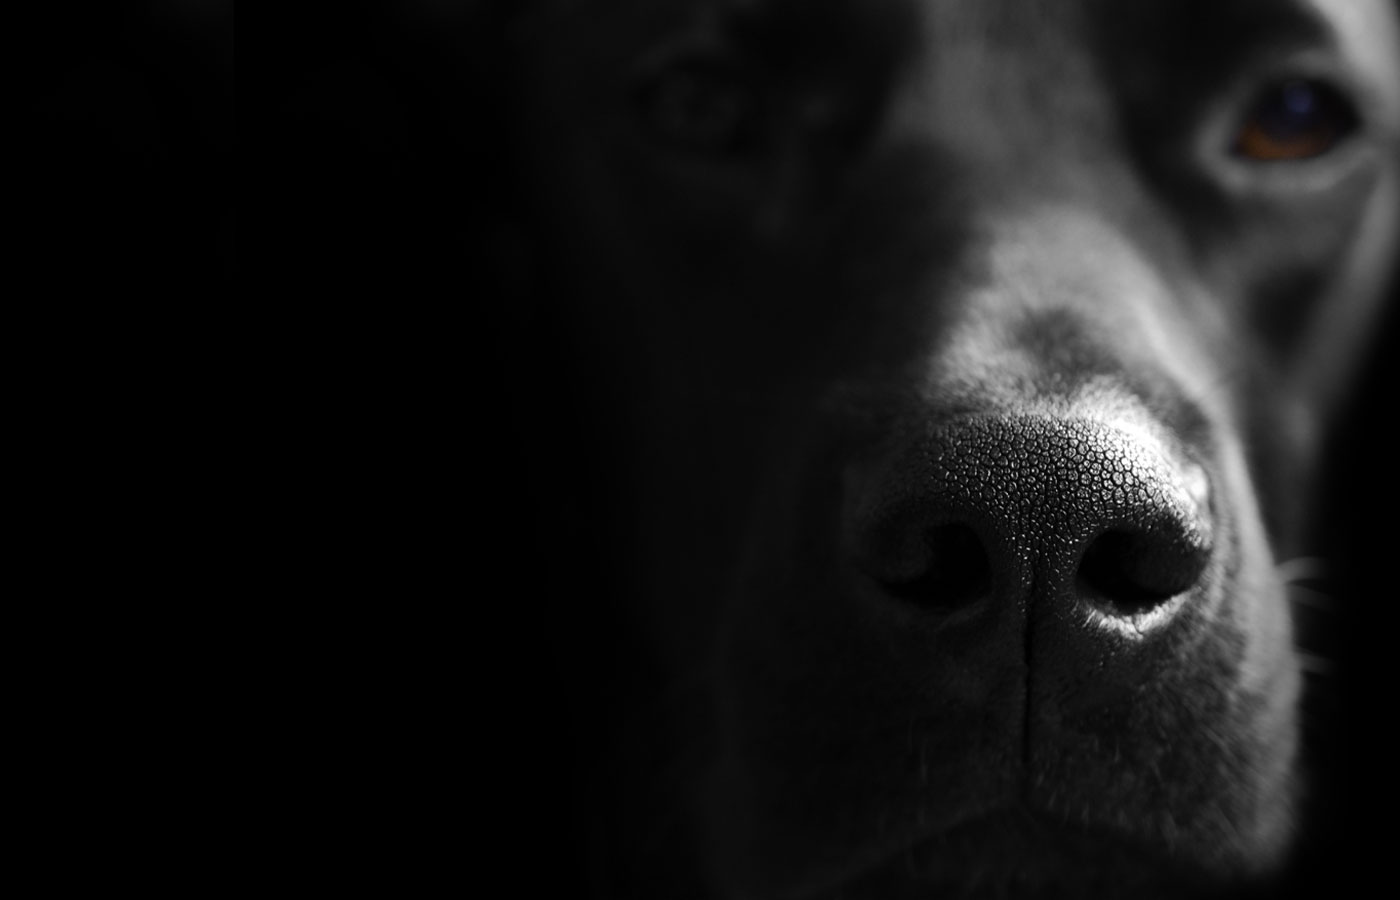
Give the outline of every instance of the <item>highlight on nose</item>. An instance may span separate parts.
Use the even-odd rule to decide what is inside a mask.
[[[1211,558],[1212,536],[1208,480],[1202,468],[1172,452],[1145,431],[1098,420],[1009,415],[970,417],[932,432],[893,477],[901,481],[876,503],[857,554],[860,567],[890,597],[930,610],[953,611],[986,602],[1017,602],[1024,599],[1084,606],[1108,617],[1137,618],[1198,586]]]

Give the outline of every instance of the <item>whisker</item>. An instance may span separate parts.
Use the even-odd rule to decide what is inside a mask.
[[[1329,676],[1335,671],[1335,664],[1331,661],[1320,656],[1295,649],[1295,655],[1305,675],[1309,675],[1322,677]]]
[[[1276,571],[1285,583],[1290,584],[1310,580],[1324,580],[1331,576],[1328,561],[1324,558],[1315,556],[1293,557],[1280,563],[1276,567]]]

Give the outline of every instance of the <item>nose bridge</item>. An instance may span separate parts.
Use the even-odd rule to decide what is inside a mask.
[[[1109,134],[1112,106],[1097,69],[1082,46],[1087,37],[1070,4],[1048,3],[1030,5],[1006,0],[986,0],[973,4],[926,3],[918,5],[924,52],[913,62],[892,118],[898,133],[927,135],[982,172],[1014,170],[1022,181],[1035,180],[1037,171],[1078,160],[1099,138]],[[1053,81],[1059,89],[1047,92],[1046,82]]]
[[[1147,265],[1132,244],[1104,217],[1065,204],[1014,212],[990,212],[982,216],[975,255],[966,262],[971,273],[961,296],[951,302],[944,295],[931,300],[939,323],[926,355],[925,382],[929,397],[946,396],[950,388],[976,394],[982,404],[1018,408],[1039,398],[1064,397],[1092,378],[1155,367],[1189,352],[1189,348],[1164,346],[1170,339],[1170,312],[1174,302],[1159,272]]]

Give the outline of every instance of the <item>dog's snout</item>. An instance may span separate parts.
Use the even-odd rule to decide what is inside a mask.
[[[873,505],[857,554],[862,569],[892,598],[933,610],[953,611],[982,603],[1047,605],[1059,613],[1078,611],[1093,619],[1128,622],[1141,629],[1164,619],[1162,611],[1199,586],[1211,557],[1212,537],[1208,480],[1200,466],[1171,451],[1148,430],[1098,420],[1037,416],[982,416],[939,429],[889,474],[882,498]]]

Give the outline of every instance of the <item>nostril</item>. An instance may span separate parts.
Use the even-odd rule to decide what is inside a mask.
[[[1109,530],[1095,538],[1085,552],[1079,564],[1077,579],[1081,596],[1091,599],[1113,615],[1129,616],[1144,612],[1195,586],[1202,576],[1209,558],[1209,547],[1201,540],[1191,540],[1186,530],[1179,535],[1154,531]]]
[[[921,564],[907,577],[893,577],[881,579],[882,585],[891,596],[928,608],[950,610],[973,604],[990,593],[992,582],[992,567],[982,542],[972,528],[959,524],[949,524],[930,528],[923,533]]]

